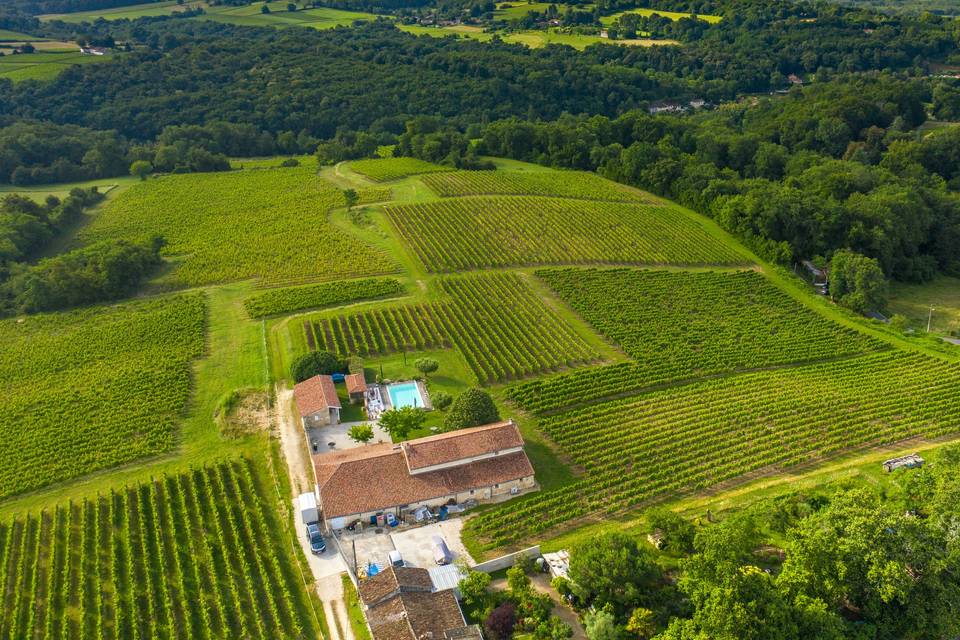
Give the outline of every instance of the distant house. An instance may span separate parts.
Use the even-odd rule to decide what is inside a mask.
[[[788,74],[787,79],[791,84],[796,85],[802,85],[803,81],[800,77],[795,74]]]
[[[405,514],[413,514],[423,507],[435,509],[448,504],[458,504],[472,500],[481,501],[517,494],[536,487],[533,468],[523,448],[524,444],[518,428],[512,420],[425,437],[397,444],[385,443],[316,455],[314,462],[323,518],[331,529],[342,529],[355,520],[367,521],[372,518],[390,513],[403,520]]]
[[[351,404],[362,404],[367,390],[364,374],[361,373],[346,375],[344,379],[347,391]]]
[[[650,104],[648,108],[648,112],[653,115],[663,113],[683,113],[686,109],[684,106],[678,103],[661,101]]]
[[[330,425],[339,423],[341,406],[332,377],[328,375],[317,375],[294,386],[294,395],[298,410],[305,428]]]
[[[81,46],[80,51],[82,55],[89,55],[102,56],[107,54],[107,50],[105,48],[97,47],[85,47]]]
[[[917,468],[922,467],[925,461],[922,457],[917,454],[912,454],[903,456],[887,460],[883,464],[883,468],[888,473],[901,468]]]
[[[421,568],[391,566],[381,572],[361,582],[358,590],[374,640],[482,640],[482,635],[477,625],[467,625],[458,601],[451,589],[435,591],[428,570]]]
[[[689,101],[689,106],[694,109],[698,109],[706,107],[706,100],[699,98]]]

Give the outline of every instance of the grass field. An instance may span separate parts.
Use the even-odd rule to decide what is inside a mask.
[[[0,404],[0,498],[170,450],[177,441],[176,427],[183,418],[191,386],[190,362],[202,355],[205,341],[205,305],[202,295],[192,294],[61,313],[36,315],[18,320],[8,319],[0,323],[0,380],[5,388]]]
[[[97,187],[100,192],[108,194],[111,199],[130,186],[137,183],[138,179],[131,176],[123,176],[111,178],[81,182],[22,186],[6,184],[0,184],[0,198],[11,193],[18,193],[40,202],[44,201],[48,196],[54,196],[61,199],[65,198],[73,188],[87,189],[91,187]]]
[[[203,1],[188,1],[181,5],[174,1],[151,3],[99,10],[62,14],[48,14],[40,17],[44,21],[59,20],[70,23],[91,22],[99,18],[107,20],[131,20],[142,17],[155,16],[165,16],[193,8],[203,8],[204,14],[193,18],[250,26],[270,26],[277,27],[300,26],[321,29],[350,25],[357,20],[369,20],[375,18],[375,14],[347,11],[323,7],[286,11],[286,3],[275,2],[268,5],[270,12],[266,14],[262,13],[263,1],[241,6],[219,5],[210,5]]]
[[[395,272],[396,266],[388,256],[329,223],[330,210],[345,204],[342,192],[315,176],[311,168],[295,168],[168,176],[137,184],[106,206],[90,225],[81,231],[81,240],[91,242],[109,238],[139,238],[158,233],[167,239],[166,255],[176,256],[176,266],[161,282],[173,286],[190,286],[254,278],[267,283],[302,282]]]
[[[626,40],[612,40],[593,35],[565,33],[556,29],[542,30],[526,30],[500,33],[498,32],[484,31],[481,27],[466,25],[435,27],[416,25],[397,25],[399,29],[415,35],[425,35],[433,37],[464,37],[487,42],[497,35],[506,42],[525,45],[531,48],[541,48],[551,44],[560,44],[570,46],[580,51],[591,45],[596,44],[631,46],[646,46],[679,45],[678,41],[666,39],[659,40],[642,38]]]
[[[40,39],[39,38],[22,33],[5,29],[0,29],[0,42],[32,42]]]
[[[5,553],[0,575],[6,606],[0,612],[0,625],[11,638],[57,637],[120,638],[318,638],[319,629],[295,559],[277,516],[276,499],[270,499],[269,486],[255,465],[245,461],[237,461],[158,478],[80,502],[67,502],[35,515],[18,518],[0,525],[0,542]]]
[[[605,25],[611,25],[622,16],[626,14],[633,14],[646,17],[656,14],[662,17],[675,21],[680,19],[693,17],[694,14],[679,12],[666,11],[655,9],[633,9],[602,17],[600,22]],[[719,23],[723,18],[717,15],[697,14],[697,19],[713,24]]]
[[[426,267],[433,272],[447,272],[478,268],[546,264],[743,264],[748,261],[735,251],[716,241],[696,222],[671,205],[600,202],[556,198],[503,196],[453,199],[420,204],[386,207],[389,217]]]
[[[0,79],[9,79],[15,82],[26,80],[46,80],[54,78],[66,69],[73,65],[98,63],[110,60],[113,55],[101,56],[81,55],[76,49],[68,51],[45,51],[29,54],[7,55],[0,57]]]
[[[916,330],[925,332],[929,319],[931,332],[946,333],[960,331],[960,279],[942,275],[932,282],[919,285],[906,283],[891,282],[888,309],[890,314],[900,314],[905,316]]]

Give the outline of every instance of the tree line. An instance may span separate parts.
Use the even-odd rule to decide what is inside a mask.
[[[666,509],[650,510],[644,530],[659,547],[659,553],[643,540],[619,532],[593,536],[572,548],[568,580],[558,579],[554,584],[583,612],[589,640],[610,640],[627,637],[662,640],[877,640],[889,637],[937,640],[958,636],[960,624],[956,611],[960,598],[960,566],[955,529],[960,520],[957,497],[960,449],[945,448],[935,463],[919,470],[897,471],[907,475],[892,492],[841,483],[810,492],[787,493],[718,519],[708,512],[706,521],[692,522]]]

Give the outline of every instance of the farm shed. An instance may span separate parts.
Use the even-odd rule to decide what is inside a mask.
[[[883,464],[883,468],[888,473],[901,468],[917,468],[922,467],[925,461],[922,457],[917,454],[909,454],[911,455],[902,456],[887,460]]]
[[[345,376],[344,380],[349,398],[351,404],[360,404],[364,402],[364,398],[367,390],[367,387],[363,373],[350,374]]]
[[[359,586],[359,593],[374,640],[432,640],[476,638],[480,636],[467,625],[454,592],[449,589],[435,590],[427,569],[391,566],[380,573],[361,582]]]
[[[295,385],[294,394],[298,410],[305,428],[335,424],[339,424],[341,405],[332,376],[326,375],[317,375]]]
[[[516,494],[535,488],[534,470],[523,448],[523,440],[515,423],[509,421],[427,437],[398,444],[385,443],[316,455],[314,461],[323,517],[329,526],[334,519],[340,527],[357,519],[368,521],[371,516],[392,513],[400,519],[422,507],[437,508],[449,503],[461,503],[471,500],[483,501]]]

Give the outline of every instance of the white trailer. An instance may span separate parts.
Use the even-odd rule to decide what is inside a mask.
[[[317,505],[316,495],[311,492],[301,494],[298,499],[298,504],[303,524],[315,523],[319,521],[319,511]]]

